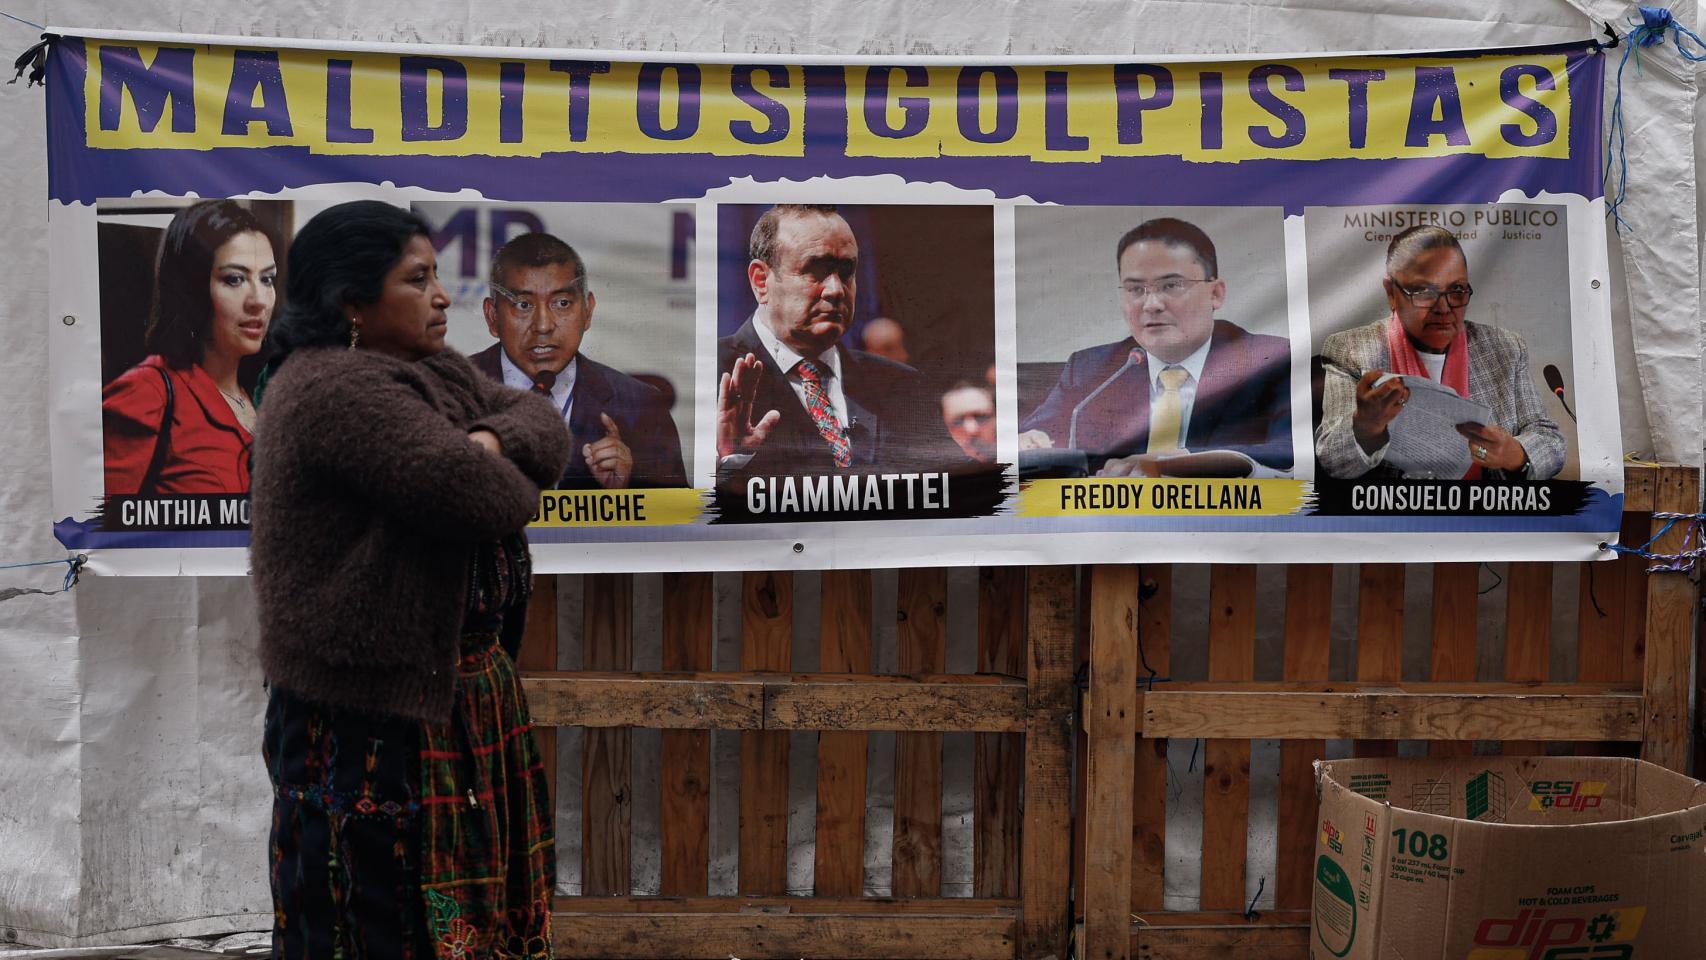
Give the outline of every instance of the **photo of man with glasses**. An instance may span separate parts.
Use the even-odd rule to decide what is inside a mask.
[[[1120,237],[1116,246],[1120,305],[1129,337],[1073,352],[1045,400],[1021,421],[1020,452],[1053,449],[1083,451],[1091,471],[1103,476],[1144,476],[1165,472],[1162,461],[1186,453],[1233,452],[1243,457],[1226,459],[1223,475],[1283,474],[1293,467],[1289,344],[1285,338],[1253,333],[1214,315],[1227,300],[1228,280],[1221,276],[1214,243],[1200,227],[1175,217],[1146,220]],[[1205,475],[1199,465],[1192,475]]]
[[[558,486],[563,489],[683,487],[687,485],[677,429],[669,411],[669,400],[654,387],[593,360],[580,350],[598,305],[582,259],[567,243],[550,234],[532,231],[509,240],[493,256],[483,309],[487,330],[498,342],[470,358],[484,373],[511,386],[543,392],[558,406],[574,442],[572,458]]]
[[[1493,422],[1458,424],[1472,464],[1465,479],[1547,480],[1564,467],[1567,444],[1557,424],[1547,416],[1530,368],[1528,348],[1519,334],[1465,319],[1473,294],[1466,257],[1454,233],[1437,225],[1417,225],[1395,234],[1387,247],[1382,281],[1390,316],[1327,336],[1321,347],[1324,374],[1321,415],[1315,434],[1317,461],[1324,474],[1340,479],[1403,475],[1384,460],[1391,438],[1388,429],[1410,397],[1410,390],[1396,377],[1377,384],[1386,373],[1425,377],[1491,409]]]

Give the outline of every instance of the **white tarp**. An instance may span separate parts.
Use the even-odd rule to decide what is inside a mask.
[[[258,754],[261,695],[246,582],[220,579],[87,580],[69,596],[22,595],[0,602],[0,933],[37,944],[87,944],[263,928],[267,925],[265,855],[268,797]],[[1629,8],[1548,0],[1494,3],[1180,2],[1109,0],[994,4],[983,2],[813,4],[790,0],[755,0],[739,7],[639,0],[585,4],[373,0],[365,4],[185,2],[171,5],[75,0],[52,4],[19,0],[5,12],[33,21],[139,30],[306,38],[757,54],[1162,55],[1483,46],[1570,41],[1599,32],[1599,17],[1623,18]],[[1695,158],[1696,72],[1670,52],[1647,51],[1644,71],[1625,74],[1631,184],[1623,251],[1631,290],[1613,278],[1625,446],[1643,454],[1699,463],[1702,407]],[[0,287],[0,379],[5,457],[0,462],[0,563],[58,557],[49,522],[47,331],[58,319],[46,315],[46,199],[42,95],[19,84],[0,88],[0,164],[9,174],[0,193],[0,257],[9,280]],[[0,587],[58,588],[59,571],[0,570]],[[35,41],[34,30],[6,21],[0,31],[16,51]],[[1677,9],[1680,22],[1696,23],[1691,3]]]

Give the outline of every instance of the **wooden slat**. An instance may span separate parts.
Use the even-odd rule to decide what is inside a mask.
[[[1019,887],[1020,794],[1023,781],[1023,736],[1016,733],[978,733],[974,747],[974,858],[973,895],[979,897],[1001,897],[1017,895]],[[980,673],[1018,677],[1024,675],[1024,569],[1019,567],[991,567],[979,569],[978,653],[977,668]]]
[[[1144,730],[1174,737],[1237,737],[1293,739],[1403,739],[1636,740],[1642,736],[1640,693],[1633,691],[1590,690],[1580,685],[1547,685],[1528,688],[1531,692],[1341,692],[1331,693],[1192,690],[1186,687],[1161,690],[1142,696]]]
[[[897,897],[939,897],[941,889],[942,734],[938,732],[903,732],[896,735],[894,783],[894,825],[892,849],[892,890]],[[897,667],[901,674],[918,676],[941,673],[946,669],[946,572],[944,568],[905,569],[898,573],[897,622]]]
[[[1647,563],[1639,556],[1621,555],[1614,563],[1621,574],[1617,581],[1623,593],[1624,617],[1622,635],[1623,679],[1644,683],[1645,673],[1644,653],[1647,645],[1648,589]],[[1653,528],[1650,512],[1653,491],[1657,485],[1657,469],[1642,468],[1641,477],[1645,480],[1647,491],[1646,513],[1624,513],[1621,531],[1623,544],[1636,545],[1644,543],[1652,536]]]
[[[1312,901],[1317,810],[1313,762],[1325,757],[1325,740],[1284,740],[1280,747],[1280,788],[1276,851],[1275,906],[1281,909],[1308,909]],[[1296,564],[1287,568],[1283,675],[1287,681],[1325,681],[1330,674],[1333,566],[1326,564]]]
[[[595,895],[618,895],[630,892],[631,795],[630,732],[627,728],[588,728],[584,735],[582,810],[583,892]],[[632,574],[598,574],[585,576],[584,598],[583,661],[587,670],[622,671],[632,669]]]
[[[1134,918],[1132,932],[1133,954],[1141,960],[1308,960],[1309,911],[1284,909],[1248,915],[1242,912],[1179,911],[1147,914]]]
[[[1510,562],[1506,572],[1507,613],[1506,624],[1505,679],[1512,682],[1531,682],[1548,680],[1550,672],[1550,643],[1552,608],[1552,566],[1550,562]],[[1544,753],[1541,743],[1512,740],[1505,742],[1503,752],[1507,755],[1534,755]]]
[[[559,651],[558,632],[558,587],[556,575],[537,575],[532,578],[531,593],[521,644],[516,661],[517,670],[524,674],[539,671],[556,671]],[[557,794],[557,731],[535,721],[533,735],[543,762],[548,795],[554,810]],[[530,695],[528,701],[530,717],[535,706]]]
[[[764,724],[767,729],[854,731],[862,741],[867,730],[960,732],[1024,730],[1025,689],[1021,681],[1004,678],[940,675],[917,682],[896,682],[894,677],[858,676],[839,681],[822,675],[807,681],[767,683]]]
[[[1026,645],[1028,701],[1022,843],[1021,895],[1023,900],[1020,955],[1025,958],[1066,957],[1072,922],[1070,892],[1072,839],[1070,774],[1075,692],[1072,681],[1076,632],[1075,602],[1076,570],[1061,565],[1028,568]]]
[[[1089,751],[1087,690],[1093,620],[1091,613],[1094,578],[1091,566],[1080,566],[1077,581],[1077,608],[1081,613],[1077,620],[1074,654],[1075,671],[1073,677],[1078,698],[1073,733],[1073,809],[1071,821],[1073,825],[1072,885],[1074,890],[1085,890],[1088,885],[1087,830],[1082,827],[1088,820],[1089,804],[1088,756]],[[1075,902],[1075,923],[1082,927],[1083,908]],[[1075,939],[1075,948],[1081,949]]]
[[[1160,697],[1168,694],[1239,693],[1388,694],[1402,693],[1436,695],[1479,695],[1496,696],[1509,694],[1566,696],[1610,694],[1640,694],[1640,683],[1619,681],[1607,683],[1463,682],[1403,681],[1399,682],[1321,681],[1259,681],[1237,682],[1205,681],[1175,681],[1164,686],[1158,685],[1149,696]],[[1267,735],[1251,735],[1259,739]]]
[[[777,914],[595,914],[559,913],[552,918],[555,955],[562,958],[611,958],[615,960],[648,960],[665,957],[693,960],[796,960],[801,957],[833,957],[851,960],[933,960],[937,958],[965,958],[969,960],[1010,960],[1014,953],[1014,918],[999,916],[865,916]]]
[[[1682,773],[1688,760],[1688,706],[1698,590],[1687,574],[1661,572],[1648,574],[1646,602],[1646,647],[1644,653],[1645,716],[1641,758]],[[1691,468],[1668,466],[1660,470],[1654,496],[1655,512],[1696,513],[1699,502],[1699,474]],[[1650,548],[1655,554],[1675,553],[1685,544],[1687,523],[1677,523]],[[1666,522],[1655,517],[1652,526],[1656,535]]]
[[[1550,733],[1511,715],[1524,710],[1551,711],[1571,697],[1584,707],[1582,717],[1564,722],[1568,730],[1608,732],[1613,740],[1639,740],[1623,710],[1640,691],[1629,684],[1451,683],[1251,683],[1171,682],[1140,696],[1139,730],[1157,737],[1274,738],[1296,740],[1349,737],[1451,738],[1454,730],[1472,730],[1476,739],[1573,739],[1575,734]],[[540,674],[523,681],[530,698],[540,704],[538,721],[598,727],[632,723],[694,725],[706,717],[728,716],[731,729],[758,730],[767,719],[774,729],[821,729],[813,721],[835,724],[828,729],[920,729],[932,723],[885,715],[915,708],[925,718],[951,714],[955,703],[973,714],[949,720],[951,729],[1011,730],[1024,723],[1024,688],[1007,678],[940,675],[915,681],[883,675],[835,676],[808,674],[767,677],[738,674],[628,675]],[[689,714],[685,721],[664,715],[672,702],[693,697],[731,706]],[[878,715],[862,719],[848,706],[863,699],[883,705]],[[614,703],[605,714],[593,706],[601,697]],[[1471,711],[1455,721],[1448,714],[1458,709]],[[779,707],[761,707],[764,697]]]
[[[534,709],[534,723],[543,726],[648,726],[665,730],[913,730],[920,732],[1016,732],[1025,728],[1025,684],[1007,677],[937,674],[911,680],[889,675],[794,674],[771,677],[761,674],[552,674],[529,674],[523,683]]]
[[[1134,935],[1134,948],[1141,948],[1141,960],[1309,960],[1310,939],[1308,926],[1221,930],[1209,929],[1175,929],[1165,928],[1143,931]]]
[[[1628,464],[1625,468],[1625,488],[1623,509],[1625,513],[1640,512],[1652,512],[1655,508],[1655,497],[1663,467]],[[1639,542],[1644,542],[1647,536],[1642,536]]]
[[[1164,904],[1165,876],[1165,833],[1168,778],[1167,756],[1168,744],[1165,738],[1140,737],[1136,745],[1134,763],[1132,841],[1132,912],[1160,911]],[[1171,673],[1172,568],[1168,565],[1145,565],[1140,568],[1140,590],[1151,595],[1141,601],[1139,611],[1139,681],[1142,685],[1153,670],[1156,677],[1167,678]]]
[[[786,874],[789,734],[785,731],[749,731],[741,735],[741,778],[739,833],[739,889],[746,894],[786,894]],[[788,671],[791,661],[793,580],[791,572],[746,572],[742,581],[741,668],[750,671]]]
[[[1577,679],[1584,682],[1640,681],[1640,671],[1626,634],[1630,620],[1644,621],[1644,598],[1645,574],[1638,558],[1614,554],[1611,560],[1579,563],[1579,581],[1577,647],[1578,659]],[[1644,542],[1650,519],[1649,515],[1624,513],[1619,542]],[[1607,755],[1617,749],[1618,744],[1585,740],[1577,745],[1577,754],[1587,756]],[[1628,585],[1632,567],[1641,591],[1632,596]]]
[[[1023,681],[1005,677],[939,674],[911,679],[887,675],[800,674],[772,676],[761,673],[540,673],[530,674],[524,681],[538,725],[602,727],[637,726],[664,729],[895,731],[1019,731],[1024,729],[1025,690]]]
[[[1208,928],[1229,927],[1259,929],[1269,927],[1307,925],[1310,921],[1309,911],[1279,910],[1260,912],[1253,915],[1247,914],[1242,907],[1236,911],[1171,911],[1163,913],[1142,915],[1133,918],[1133,930],[1146,927],[1164,930],[1187,928]]]
[[[1639,685],[1643,677],[1642,657],[1645,645],[1647,575],[1644,561],[1637,557],[1617,554],[1613,560],[1597,563],[1584,570],[1580,600],[1578,677],[1583,680],[1625,681]],[[1632,490],[1632,499],[1627,497],[1618,540],[1623,544],[1643,544],[1651,535],[1651,509],[1657,471],[1647,467],[1628,467],[1625,483],[1640,482],[1640,489]],[[1633,757],[1640,747],[1604,742],[1585,742],[1578,745],[1578,753],[1591,756],[1622,752]]]
[[[1249,773],[1251,746],[1248,740],[1209,739],[1204,746],[1204,787],[1201,904],[1204,910],[1229,910],[1245,905],[1246,846],[1249,810]],[[1208,677],[1217,681],[1247,681],[1253,679],[1256,602],[1256,566],[1252,564],[1221,564],[1211,567],[1209,625]]]
[[[1622,629],[1625,616],[1622,559],[1610,561],[1584,561],[1579,564],[1579,586],[1577,645],[1578,655],[1577,679],[1586,682],[1608,682],[1625,679]]]
[[[1477,675],[1478,585],[1480,564],[1471,562],[1459,563],[1437,563],[1433,565],[1432,639],[1430,677],[1436,681],[1474,681]],[[1435,741],[1428,745],[1431,756],[1468,756],[1473,754],[1473,743],[1469,741]]]
[[[660,893],[673,896],[704,895],[708,892],[711,762],[709,729],[663,730],[660,736],[660,832],[661,860]],[[713,669],[714,604],[712,574],[700,572],[663,575],[664,602],[661,665],[665,671],[695,671]]]
[[[1640,682],[1644,676],[1643,660],[1646,641],[1647,595],[1646,562],[1637,556],[1622,555],[1615,563],[1621,572],[1621,588],[1624,593],[1623,656],[1624,679]],[[1624,543],[1632,545],[1645,543],[1652,533],[1651,518],[1648,514],[1625,514],[1623,518]]]
[[[1128,785],[1133,782],[1137,711],[1136,633],[1138,569],[1130,565],[1097,565],[1091,568],[1089,683],[1084,706],[1088,743],[1086,758],[1087,796],[1093,798],[1083,824],[1085,836],[1085,884],[1079,894],[1085,919],[1085,933],[1077,955],[1086,960],[1126,960],[1130,955],[1129,921],[1132,847],[1130,840],[1132,812]]]
[[[1402,675],[1404,584],[1404,566],[1400,564],[1363,564],[1360,571],[1357,640],[1357,678],[1361,681],[1399,681]],[[1355,744],[1357,756],[1397,756],[1397,742],[1366,741]]]
[[[684,676],[632,673],[532,673],[523,681],[536,725],[603,727],[637,726],[651,728],[757,730],[763,727],[764,681],[739,674],[707,674]]]
[[[1016,899],[930,898],[847,898],[778,896],[764,897],[745,896],[673,897],[649,896],[611,897],[557,896],[553,903],[554,913],[651,913],[682,914],[749,913],[819,915],[960,915],[1018,917],[1020,902]]]
[[[847,731],[826,731],[819,735],[817,775],[817,805],[814,888],[817,895],[858,896],[863,890],[863,851],[866,796],[868,733]],[[823,671],[868,674],[871,668],[871,580],[869,571],[825,571],[821,575],[820,665]]]
[[[1144,960],[1309,960],[1309,928],[1306,924],[1288,926],[1268,925],[1241,927],[1140,927],[1133,930],[1134,955]]]

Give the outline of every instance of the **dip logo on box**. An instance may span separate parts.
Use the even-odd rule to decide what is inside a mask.
[[[1635,940],[1646,912],[1646,907],[1628,907],[1576,916],[1560,916],[1543,909],[1523,909],[1513,918],[1492,917],[1482,920],[1476,930],[1473,948],[1465,960],[1629,960],[1635,956]]]
[[[1529,810],[1534,813],[1545,810],[1574,811],[1583,811],[1601,806],[1607,785],[1604,781],[1561,780],[1536,780],[1529,784],[1530,797]]]
[[[1321,840],[1331,851],[1343,855],[1345,834],[1330,821],[1324,821],[1322,826]]]

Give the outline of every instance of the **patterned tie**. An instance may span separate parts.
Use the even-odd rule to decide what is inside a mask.
[[[804,358],[795,367],[805,391],[807,409],[820,435],[828,442],[837,467],[844,468],[849,466],[851,461],[851,445],[837,418],[833,404],[823,384],[824,372],[817,362]]]
[[[1189,378],[1188,370],[1177,366],[1167,366],[1158,375],[1164,391],[1151,412],[1150,432],[1147,453],[1154,454],[1180,449],[1182,418],[1182,406],[1181,387]]]

